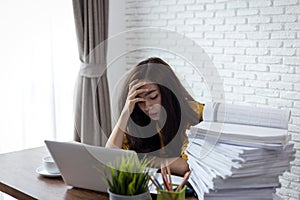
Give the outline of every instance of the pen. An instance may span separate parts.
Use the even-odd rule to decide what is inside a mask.
[[[155,181],[151,176],[150,179],[151,181],[155,186],[158,191],[160,189],[156,182]]]
[[[156,178],[152,176],[152,177],[154,180],[156,184],[159,188],[159,189],[163,190],[163,188],[159,182]]]

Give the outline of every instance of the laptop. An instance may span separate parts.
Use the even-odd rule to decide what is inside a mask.
[[[55,141],[45,140],[45,143],[51,155],[56,163],[64,181],[68,185],[75,187],[87,189],[97,191],[103,192],[107,192],[108,187],[105,181],[102,173],[97,170],[99,170],[108,172],[106,166],[110,163],[114,164],[117,158],[126,155],[138,157],[135,151],[107,148],[103,147],[84,144],[77,142],[61,142]]]

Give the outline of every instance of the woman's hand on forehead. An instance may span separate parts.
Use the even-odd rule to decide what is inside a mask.
[[[149,90],[139,95],[139,97],[144,98],[151,94],[152,93],[156,91],[156,89],[151,89],[153,90]]]
[[[140,79],[136,79],[132,81],[129,85],[129,90],[134,89],[134,90],[138,89],[143,86],[150,83],[151,82],[144,81],[138,80]]]

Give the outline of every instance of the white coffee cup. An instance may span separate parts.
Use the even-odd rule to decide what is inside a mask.
[[[51,174],[56,174],[60,173],[58,168],[55,162],[51,156],[46,156],[41,160],[43,160],[43,164],[46,171]]]

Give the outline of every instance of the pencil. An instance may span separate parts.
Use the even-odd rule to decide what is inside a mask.
[[[171,191],[171,189],[166,176],[165,174],[163,175],[162,176],[163,182],[166,189],[166,190]]]
[[[186,172],[184,176],[182,181],[175,191],[177,192],[181,190],[181,189],[186,183],[190,175],[191,171],[187,171],[189,172]]]
[[[173,192],[172,181],[172,180],[170,168],[168,164],[168,161],[166,161],[167,170],[169,181],[170,187]]]
[[[166,170],[164,166],[165,165],[161,163],[161,174],[164,186],[164,189],[170,191],[170,189],[167,177],[166,176]]]

